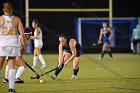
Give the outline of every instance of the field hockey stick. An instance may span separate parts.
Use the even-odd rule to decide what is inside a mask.
[[[39,78],[38,76],[34,77],[31,77],[31,79],[38,79],[43,76],[59,68],[57,67],[55,68],[50,70],[40,75],[39,74]]]
[[[36,74],[36,78],[39,79],[40,77],[40,75],[31,67],[28,63],[24,61],[24,62],[30,69],[32,71]],[[30,78],[32,78],[31,76]]]
[[[45,75],[59,68],[57,67],[55,68],[50,70],[40,75],[40,77]]]

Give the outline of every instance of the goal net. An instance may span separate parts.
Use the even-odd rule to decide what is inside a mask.
[[[107,18],[78,18],[76,21],[76,37],[78,41],[82,46],[83,50],[84,49],[94,48],[93,45],[93,44],[98,42],[98,41],[100,30],[102,27],[102,22],[107,22],[108,25],[109,23],[109,19]],[[111,41],[111,47],[130,47],[131,39],[133,30],[136,26],[138,23],[138,19],[136,18],[113,18],[112,23],[113,21],[113,25],[112,29],[113,33],[113,37]],[[95,47],[99,47],[100,46],[95,46]]]

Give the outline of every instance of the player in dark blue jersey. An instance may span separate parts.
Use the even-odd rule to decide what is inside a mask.
[[[82,49],[79,43],[74,39],[72,39],[68,40],[65,35],[60,35],[59,38],[59,43],[60,41],[59,46],[59,62],[58,67],[60,67],[56,70],[55,71],[55,72],[52,76],[51,74],[51,78],[55,80],[57,76],[63,68],[64,66],[68,66],[66,65],[73,60],[73,74],[71,78],[71,79],[75,79],[77,78],[77,74],[79,70],[79,66],[80,60],[82,53]]]
[[[100,32],[99,41],[98,39],[98,44],[103,44],[102,49],[101,56],[99,58],[100,60],[103,59],[105,52],[108,52],[110,56],[111,60],[113,58],[112,53],[110,47],[110,41],[112,37],[112,31],[110,27],[107,27],[107,23],[103,22],[102,24],[103,28],[101,28]]]

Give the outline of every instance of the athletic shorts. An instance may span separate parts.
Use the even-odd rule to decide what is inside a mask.
[[[39,47],[41,49],[43,47],[43,43],[39,42],[41,43],[34,43],[34,47]]]
[[[20,49],[19,47],[13,47],[9,46],[11,47],[5,46],[0,46],[0,56],[7,57],[17,57],[21,56]]]
[[[107,37],[105,38],[103,38],[103,44],[110,44],[110,43]]]
[[[78,56],[82,55],[82,50],[80,48],[77,52],[77,53],[76,57],[80,57]],[[72,54],[72,52],[68,49],[64,49],[64,53],[65,52]]]
[[[138,44],[136,43],[140,43],[140,39],[136,39],[138,40],[133,40],[133,44],[136,45]]]

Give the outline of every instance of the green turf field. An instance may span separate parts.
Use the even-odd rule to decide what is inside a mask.
[[[32,80],[31,81],[30,76],[35,76],[33,72],[32,72],[28,67],[21,77],[25,82],[24,84],[16,84],[16,91],[19,93],[140,93],[140,55],[126,54],[114,54],[114,59],[112,60],[108,60],[109,56],[106,54],[103,60],[99,62],[98,58],[99,54],[83,54],[80,65],[80,69],[79,71],[77,80],[70,80],[70,79],[72,75],[72,63],[68,64],[62,71],[59,75],[56,80],[52,80],[50,77],[51,73],[44,76],[40,79],[42,79],[45,81],[43,83],[39,83],[39,80]],[[44,55],[45,59],[47,62],[49,66],[44,70],[47,71],[55,67],[56,67],[58,56],[57,54],[46,54],[48,55]],[[7,93],[8,88],[8,84],[1,83],[3,82],[3,78],[0,78],[0,93]],[[32,62],[33,55],[24,55],[25,60],[26,60],[31,66]],[[45,71],[40,70],[40,62],[38,62],[38,68],[36,69],[38,73],[42,73]],[[5,67],[6,66],[1,70],[4,71]],[[2,75],[4,75],[3,72]]]

